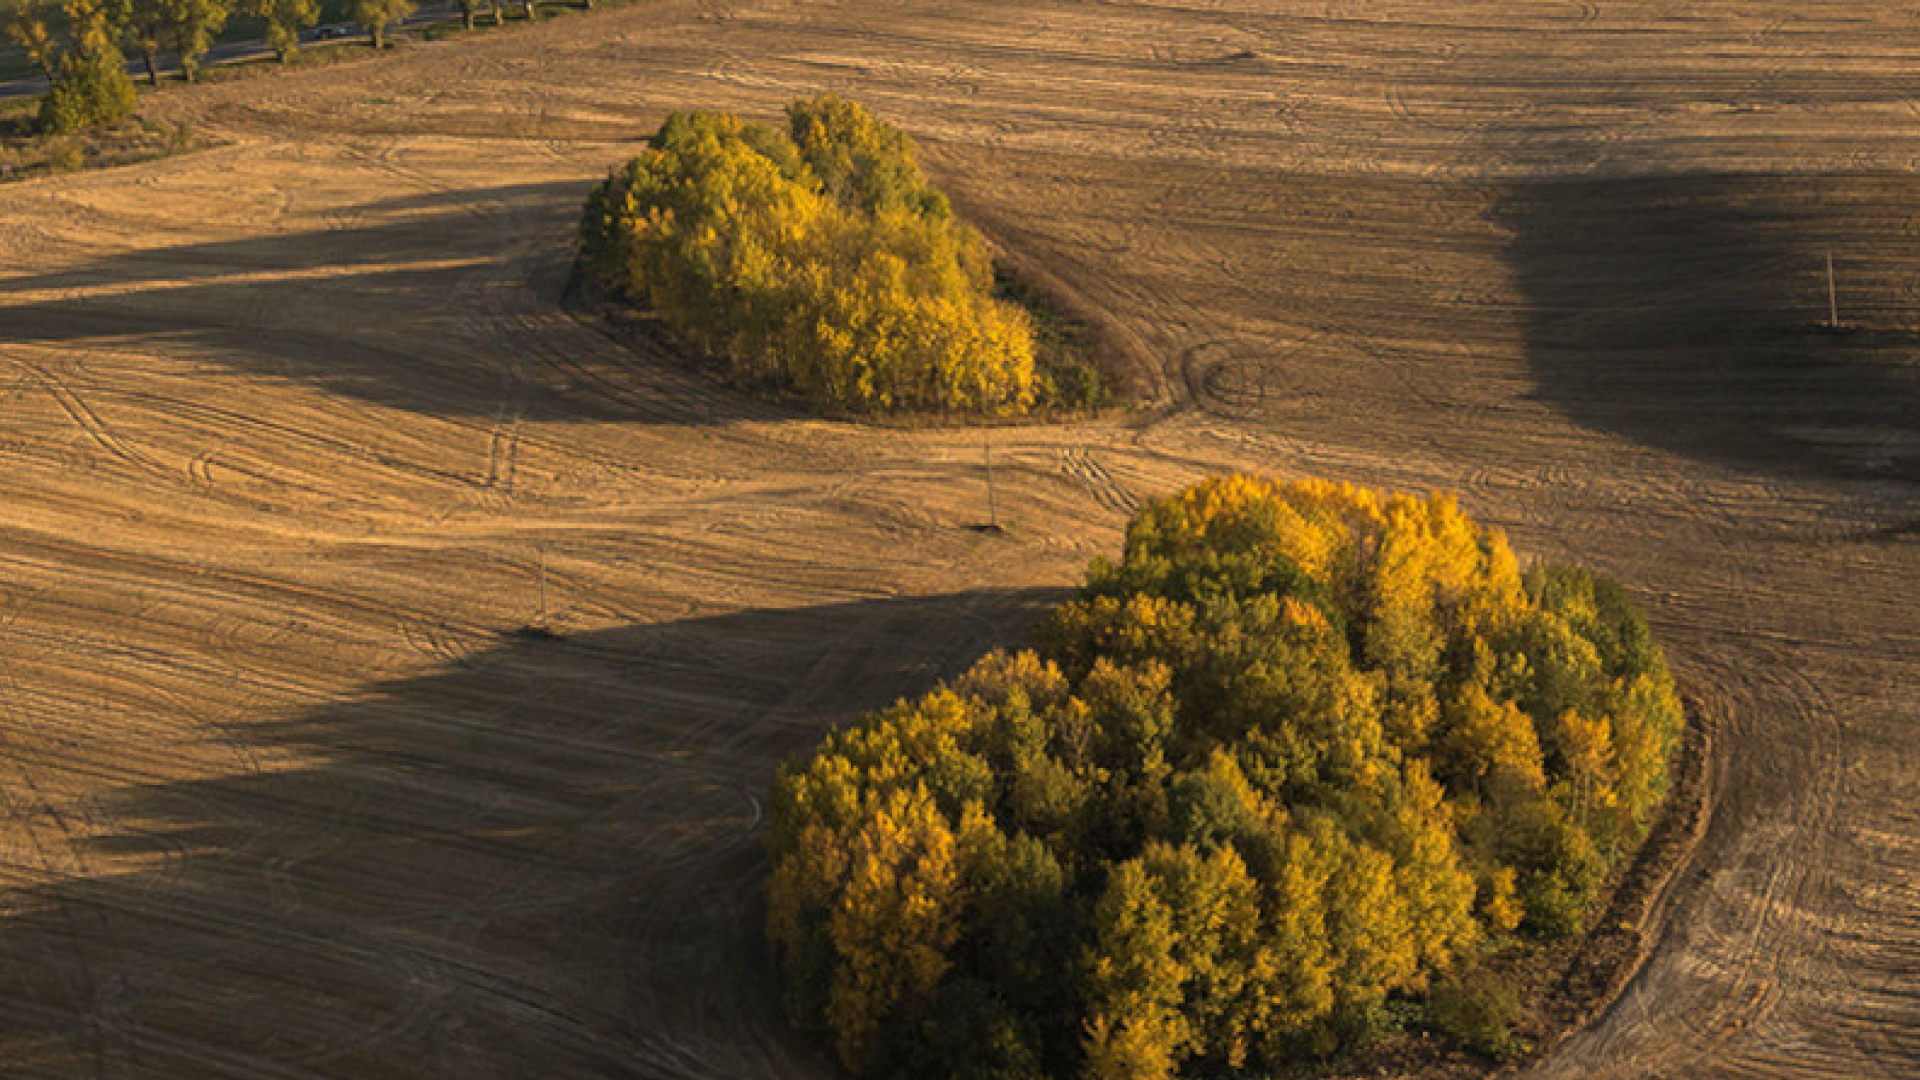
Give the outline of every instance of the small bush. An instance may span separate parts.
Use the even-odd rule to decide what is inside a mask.
[[[39,130],[49,134],[69,134],[93,130],[120,122],[132,116],[135,109],[135,87],[125,71],[124,57],[111,46],[97,45],[92,48],[73,50],[61,61],[58,78],[42,101],[38,122]]]
[[[1515,1036],[1512,1029],[1520,1014],[1519,1002],[1513,989],[1486,971],[1474,970],[1439,985],[1430,993],[1428,1012],[1434,1026],[1472,1051],[1500,1060],[1509,1060],[1527,1051],[1524,1043]]]
[[[54,136],[49,138],[44,160],[47,168],[56,173],[78,171],[86,165],[86,148],[84,143],[78,136]]]
[[[1090,361],[1085,326],[1061,313],[1048,296],[1014,277],[1003,274],[995,278],[996,297],[1019,307],[1029,315],[1033,334],[1035,365],[1035,406],[1045,410],[1084,411],[1096,410],[1107,402],[1109,393],[1105,382]]]
[[[1108,394],[1104,381],[1097,370],[1084,360],[1068,358],[1045,364],[1040,373],[1040,388],[1037,399],[1045,406],[1068,411],[1086,411],[1098,408],[1107,402]]]

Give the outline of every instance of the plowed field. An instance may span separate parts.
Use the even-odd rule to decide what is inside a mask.
[[[1540,1077],[1910,1077],[1920,1070],[1920,15],[1893,3],[1387,2],[1365,4],[665,0],[345,65],[155,95],[148,108],[221,144],[164,162],[0,187],[0,1072],[18,1077],[485,1078],[832,1076],[823,1058],[785,1029],[757,957],[757,829],[774,765],[856,711],[925,687],[1018,631],[1118,537],[1138,500],[1226,466],[1455,492],[1531,554],[1591,562],[1631,583],[1715,737],[1709,825],[1651,928],[1652,955],[1619,1002],[1535,1071]],[[722,107],[771,118],[788,99],[826,89],[858,99],[920,139],[930,171],[1005,254],[1094,320],[1155,400],[1121,419],[993,430],[917,431],[818,421],[750,401],[615,339],[561,302],[585,189],[675,107]],[[982,532],[989,439],[1004,535]],[[1847,334],[1824,333],[1828,254]],[[543,617],[563,639],[516,634]]]

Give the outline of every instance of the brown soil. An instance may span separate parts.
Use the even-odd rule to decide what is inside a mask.
[[[1632,583],[1714,734],[1705,834],[1654,912],[1651,954],[1614,1005],[1528,1072],[1536,1077],[1905,1076],[1920,1070],[1920,814],[1913,803],[1920,668],[1920,396],[1912,237],[1920,232],[1919,19],[1895,6],[1388,2],[1349,12],[1260,3],[666,1],[350,64],[153,95],[149,108],[226,145],[150,164],[0,187],[0,798],[0,1071],[23,1077],[780,1077],[832,1075],[765,992],[753,915],[761,799],[774,765],[838,720],[960,667],[1059,598],[1142,498],[1225,467],[1453,491],[1528,552],[1595,564]],[[788,98],[823,89],[860,99],[922,140],[935,181],[1132,361],[1159,401],[1125,418],[994,433],[1001,534],[987,532],[979,433],[830,424],[747,399],[623,345],[559,305],[584,190],[674,106],[715,106],[771,117]],[[1821,333],[1829,249],[1850,334]]]

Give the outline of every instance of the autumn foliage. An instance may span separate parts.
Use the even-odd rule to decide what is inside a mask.
[[[1410,1013],[1470,1025],[1469,1046],[1499,1047],[1500,987],[1463,990],[1456,977],[1490,949],[1579,932],[1609,868],[1639,841],[1660,798],[1683,717],[1660,651],[1619,587],[1580,569],[1520,567],[1499,532],[1473,524],[1448,497],[1390,496],[1324,482],[1282,485],[1237,475],[1207,481],[1138,514],[1119,563],[1096,562],[1084,592],[1041,626],[1034,650],[992,654],[955,682],[836,733],[779,777],[770,831],[769,935],[794,1017],[830,1035],[841,1061],[861,1076],[1129,1079],[1263,1073],[1291,1060],[1336,1053]]]
[[[870,413],[902,409],[1012,415],[1059,399],[1077,381],[1036,371],[1032,328],[1023,310],[994,297],[992,263],[981,234],[955,219],[947,199],[927,185],[910,140],[855,105],[825,96],[791,105],[785,132],[718,112],[672,114],[642,152],[591,193],[582,223],[583,264],[609,290],[658,314],[674,331],[704,352],[723,358],[737,381],[777,387],[831,408]]]

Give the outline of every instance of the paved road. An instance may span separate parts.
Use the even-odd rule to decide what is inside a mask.
[[[271,55],[272,50],[263,39],[222,43],[205,53],[202,65],[209,66],[239,62]],[[301,31],[301,45],[335,45],[364,41],[369,35],[355,23],[334,23]],[[400,24],[402,30],[416,29],[443,21],[457,13],[457,6],[436,5],[419,9]],[[35,77],[0,82],[0,100],[44,94],[48,87],[45,77]],[[177,74],[180,67],[177,56],[169,55],[157,59],[156,66],[162,74]],[[147,70],[144,61],[136,57],[127,64],[128,74],[143,82],[147,79]]]

